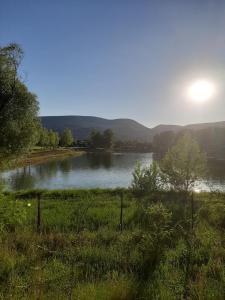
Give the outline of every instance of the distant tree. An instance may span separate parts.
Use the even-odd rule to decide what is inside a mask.
[[[69,128],[65,128],[60,138],[60,145],[63,146],[71,146],[73,143],[74,142],[74,138],[72,132]]]
[[[208,155],[212,157],[224,158],[225,154],[225,128],[219,128],[213,127],[211,128],[206,128],[194,131],[192,133],[199,143],[202,149],[207,152]]]
[[[114,135],[111,129],[108,129],[104,131],[103,134],[96,130],[92,130],[92,131],[89,137],[89,143],[91,147],[95,149],[100,148],[104,148],[105,150],[109,150],[113,148],[114,139]]]
[[[98,148],[102,147],[103,145],[103,141],[102,136],[100,132],[96,130],[92,130],[89,137],[89,142],[91,147],[95,149]]]
[[[175,190],[188,192],[192,189],[197,180],[201,178],[204,174],[206,169],[206,158],[205,154],[201,151],[199,146],[197,142],[189,133],[185,133],[178,141],[176,145],[169,149],[162,161],[160,167],[164,177],[166,183]]]
[[[59,135],[58,133],[53,131],[54,130],[50,130],[48,134],[49,138],[49,147],[52,148],[57,148],[59,144]]]
[[[201,149],[206,152],[208,156],[218,158],[225,158],[225,128],[223,127],[211,126],[213,127],[208,127],[201,129],[194,129],[186,128],[176,133],[169,131],[163,132],[154,136],[153,141],[153,151],[158,154],[162,156],[173,146],[177,143],[177,142],[183,135],[188,134],[192,136],[198,143]]]
[[[47,129],[43,127],[40,127],[39,134],[39,138],[38,145],[42,147],[48,147],[49,145],[49,133]]]
[[[35,95],[28,91],[27,87],[19,80],[18,68],[21,62],[23,55],[22,49],[17,44],[10,44],[9,46],[0,48],[0,125],[0,155],[1,161],[7,158],[16,157],[23,153],[27,152],[37,142],[39,122],[37,114],[39,109],[37,99]]]
[[[103,138],[102,136],[103,141],[103,145],[104,149],[109,150],[111,150],[113,148],[113,144],[114,140],[113,142],[114,135],[112,130],[110,129],[108,129],[104,131],[103,134]]]
[[[170,148],[174,145],[175,141],[175,137],[176,137],[175,133],[172,131],[166,131],[164,132],[163,132],[154,136],[153,139],[153,146],[154,152],[158,153],[162,155],[164,155],[169,149]]]
[[[152,143],[148,142],[142,142],[134,140],[133,141],[129,141],[125,140],[125,141],[120,140],[116,140],[114,143],[113,148],[117,149],[119,152],[120,150],[127,151],[146,152],[152,152],[153,150]]]

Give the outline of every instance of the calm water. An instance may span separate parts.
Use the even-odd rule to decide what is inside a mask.
[[[98,187],[103,188],[126,187],[130,185],[132,179],[132,175],[136,162],[138,161],[144,166],[150,165],[153,159],[151,153],[116,153],[112,154],[94,153],[89,153],[78,157],[74,157],[56,161],[46,162],[38,165],[17,169],[3,173],[3,177],[6,181],[7,188],[13,190],[39,188],[55,189],[78,188],[91,188]],[[214,188],[222,190],[225,190],[225,161],[217,161],[209,163],[209,184]],[[200,183],[201,189],[207,189],[205,180]]]

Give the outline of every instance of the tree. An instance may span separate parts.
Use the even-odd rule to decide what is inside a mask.
[[[92,130],[92,131],[89,138],[89,142],[91,147],[95,149],[100,148],[105,148],[103,149],[108,150],[112,149],[113,145],[113,139],[114,135],[111,129],[108,129],[104,131],[102,135],[98,130]]]
[[[49,147],[52,148],[56,148],[59,144],[59,137],[58,133],[53,131],[54,130],[49,130],[48,136],[49,140]]]
[[[23,52],[21,48],[16,44],[11,44],[5,47],[0,47],[0,112],[2,112],[9,102],[13,100],[15,95],[16,85],[16,84],[18,80],[18,68],[20,64],[23,57]]]
[[[161,134],[156,134],[153,138],[153,148],[155,152],[163,155],[168,151],[171,146],[173,146],[175,141],[175,133],[172,131],[167,131],[163,132],[159,133]]]
[[[110,129],[108,129],[104,131],[103,136],[103,145],[104,149],[109,150],[111,150],[113,147],[113,139],[114,135],[112,130]]]
[[[176,145],[174,146],[167,152],[160,165],[160,167],[166,183],[175,190],[188,192],[193,188],[195,183],[199,179],[204,175],[206,168],[206,158],[205,154],[201,151],[199,146],[197,142],[189,133],[185,133],[178,141]]]
[[[43,127],[41,127],[39,133],[39,138],[38,145],[42,147],[46,147],[49,146],[49,133],[47,129]]]
[[[74,140],[74,138],[72,132],[69,128],[65,128],[60,138],[60,144],[63,146],[71,146],[73,144]]]
[[[102,136],[100,132],[95,130],[92,130],[89,138],[89,142],[91,147],[95,149],[101,147],[102,147],[103,142],[102,140]]]
[[[28,91],[27,87],[20,81],[18,73],[18,68],[23,56],[23,51],[17,44],[11,44],[8,46],[0,49],[0,153],[1,161],[12,157],[16,157],[23,153],[27,152],[37,141],[38,135],[39,120],[37,115],[39,109],[36,95]]]

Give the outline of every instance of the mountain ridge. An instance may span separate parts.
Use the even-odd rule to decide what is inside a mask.
[[[72,131],[76,139],[83,139],[87,138],[90,133],[93,129],[101,131],[101,132],[109,128],[113,130],[117,139],[126,140],[136,140],[140,141],[151,142],[155,134],[159,134],[166,131],[172,131],[177,132],[184,129],[188,129],[195,130],[207,128],[216,127],[225,128],[225,121],[212,122],[191,124],[185,125],[161,124],[151,128],[147,127],[136,121],[132,119],[128,118],[106,119],[106,118],[91,116],[67,115],[65,116],[44,116],[40,117],[42,123],[44,127],[48,129],[52,129],[60,133],[62,132],[64,128],[70,128]]]

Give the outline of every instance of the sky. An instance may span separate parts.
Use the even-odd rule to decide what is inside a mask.
[[[12,42],[18,43],[24,49],[24,57],[20,70],[22,79],[32,92],[37,94],[40,105],[40,115],[92,115],[111,119],[120,118],[131,118],[149,127],[161,124],[184,124],[225,120],[225,0],[219,0],[110,0],[1,0],[0,15],[0,47]],[[195,103],[187,97],[187,86],[201,77],[210,81],[216,86],[216,95],[204,103]]]

